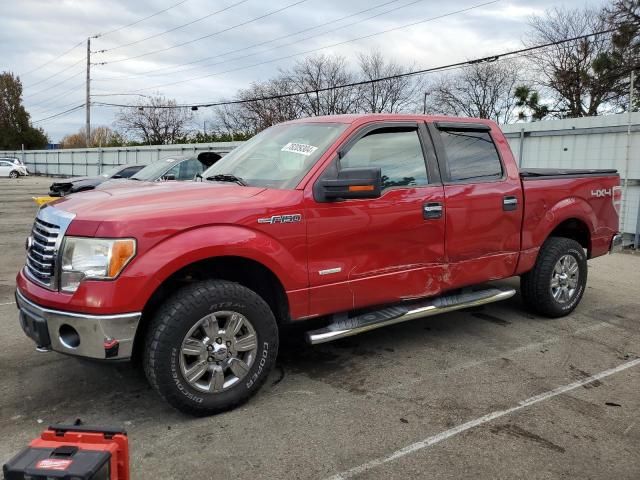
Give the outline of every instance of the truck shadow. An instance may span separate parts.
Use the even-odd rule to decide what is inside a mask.
[[[306,344],[303,334],[309,329],[309,325],[296,325],[282,329],[277,367],[264,386],[263,391],[302,387],[309,389],[308,378],[362,396],[380,385],[380,371],[396,367],[403,368],[417,364],[438,368],[444,354],[453,356],[464,338],[477,344],[471,348],[480,351],[495,333],[515,328],[524,324],[541,321],[536,317],[525,312],[517,295],[509,300],[493,305],[409,321],[329,343],[313,346]],[[93,423],[123,421],[132,418],[140,419],[165,418],[169,421],[186,418],[165,404],[148,384],[139,363],[106,364],[71,358],[53,353],[32,373],[40,378],[40,383],[20,386],[25,389],[22,403],[14,405],[15,412],[46,417],[48,422],[69,422],[78,417],[84,421]]]
[[[301,326],[288,327],[281,334],[277,377],[272,386],[279,384],[289,375],[301,375],[358,394],[366,394],[379,375],[381,366],[413,362],[418,359],[423,363],[433,360],[436,369],[443,353],[450,353],[460,346],[463,337],[467,342],[471,336],[480,349],[485,342],[492,348],[491,332],[499,329],[499,333],[534,322],[543,320],[524,311],[519,294],[500,303],[500,307],[489,305],[410,321],[385,327],[355,336],[320,345],[310,345],[305,342],[304,334],[306,329]]]

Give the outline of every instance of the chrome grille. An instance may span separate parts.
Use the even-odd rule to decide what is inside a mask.
[[[53,284],[53,279],[55,271],[55,256],[57,239],[60,235],[60,227],[36,218],[32,231],[32,238],[31,245],[27,252],[26,266],[31,277],[37,282],[50,288]]]
[[[64,234],[74,215],[48,206],[41,208],[34,222],[30,239],[27,246],[26,271],[27,275],[35,282],[50,289],[56,289],[56,272],[58,253]]]

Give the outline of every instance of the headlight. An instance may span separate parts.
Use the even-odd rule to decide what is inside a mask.
[[[60,274],[60,290],[66,292],[75,292],[83,279],[114,279],[135,255],[136,251],[136,241],[132,239],[109,239],[74,237],[65,237],[62,255]]]

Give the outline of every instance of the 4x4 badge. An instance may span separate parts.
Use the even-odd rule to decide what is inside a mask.
[[[289,214],[287,215],[276,215],[269,217],[264,218],[260,218],[256,221],[261,224],[267,224],[290,223],[299,222],[303,219],[301,214]]]

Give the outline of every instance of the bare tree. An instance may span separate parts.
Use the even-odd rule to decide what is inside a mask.
[[[151,97],[145,102],[141,102],[134,108],[122,108],[117,116],[116,125],[128,134],[149,144],[170,144],[186,134],[193,119],[192,111],[187,108],[178,107],[175,100],[168,100],[162,96]]]
[[[362,53],[358,55],[361,81],[367,81],[382,78],[388,79],[369,83],[359,86],[358,92],[359,104],[361,110],[368,113],[396,113],[407,110],[415,104],[417,92],[422,89],[422,82],[411,77],[400,77],[392,78],[409,70],[392,61],[386,61],[379,51],[374,51],[367,54]]]
[[[618,67],[620,75],[620,82],[618,86],[620,94],[617,104],[623,111],[629,107],[629,92],[630,88],[629,79],[631,70],[640,71],[640,0],[615,0],[605,10],[605,15],[610,27],[616,29],[612,36],[612,42],[613,46],[611,54],[608,59],[613,67]],[[632,108],[636,109],[640,107],[640,82],[635,81],[635,104]]]
[[[557,112],[558,116],[576,117],[597,115],[608,109],[619,95],[621,78],[618,66],[611,61],[612,39],[610,34],[603,34],[557,45],[536,51],[530,55],[532,70],[536,73],[539,83],[556,101],[551,110]],[[526,44],[535,45],[556,42],[606,29],[608,25],[603,11],[587,8],[570,10],[562,8],[556,8],[546,11],[543,16],[532,16],[529,22],[531,27]]]
[[[107,147],[120,146],[124,144],[124,140],[120,134],[107,126],[99,126],[92,129],[91,132],[90,145],[97,147]],[[60,142],[60,146],[64,149],[73,148],[87,148],[85,129],[81,128],[78,132],[71,134],[65,135]]]
[[[358,111],[358,92],[357,87],[333,88],[355,82],[355,76],[347,68],[345,58],[338,56],[317,55],[319,56],[308,57],[296,64],[287,76],[287,80],[298,92],[306,92],[296,97],[301,111],[305,116],[314,116],[353,113]]]
[[[476,117],[490,119],[500,123],[507,123],[514,118],[516,103],[514,94],[519,78],[517,64],[509,62],[474,63],[455,74],[440,77],[432,87],[430,98],[430,109],[440,113],[458,116]]]
[[[293,93],[295,88],[288,77],[283,75],[260,83],[254,83],[247,89],[239,91],[237,99],[242,102],[234,105],[225,105],[217,110],[218,120],[228,132],[241,135],[254,134],[272,125],[297,118],[302,116],[301,108]]]

